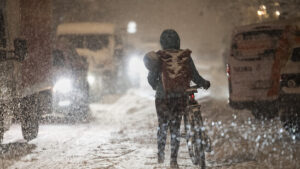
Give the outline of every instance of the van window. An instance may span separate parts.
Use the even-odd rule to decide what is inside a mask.
[[[300,46],[299,48],[295,48],[293,51],[291,60],[294,62],[299,62],[300,60]]]
[[[77,48],[82,48],[84,47],[83,42],[84,44],[84,36],[76,35],[62,35],[59,37],[60,41],[64,41],[65,38],[67,42],[68,40],[68,44],[69,42],[71,46],[72,44],[72,47]]]
[[[85,37],[86,39],[86,48],[90,49],[91,50],[100,50],[107,47],[109,42],[109,35],[89,35]]]
[[[84,46],[84,36],[70,36],[70,41],[73,46],[73,47],[78,48],[83,48]]]
[[[262,31],[255,31],[242,33],[244,41],[245,40],[256,40],[268,38],[278,37],[281,36],[282,32],[282,30],[264,30]]]
[[[232,46],[231,45],[232,52],[232,56],[236,59],[242,61],[253,61],[257,60],[268,59],[273,60],[275,55],[275,51],[276,45],[282,33],[282,30],[260,30],[256,31],[252,31],[240,33],[236,35],[233,39]]]
[[[0,47],[6,48],[4,47],[6,47],[5,32],[4,18],[2,9],[0,9]]]
[[[109,43],[109,36],[111,35],[64,35],[60,36],[61,39],[64,38],[68,39],[68,42],[75,48],[86,48],[90,50],[100,50],[107,47]]]

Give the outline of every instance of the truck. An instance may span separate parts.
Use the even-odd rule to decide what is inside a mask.
[[[279,116],[283,125],[290,133],[299,137],[300,125],[300,109],[299,105],[300,97],[300,18],[289,20],[282,20],[271,22],[249,25],[236,28],[233,32],[232,38],[230,55],[227,62],[227,71],[229,87],[229,102],[230,106],[236,109],[249,109],[256,118],[261,119],[270,119]]]
[[[89,64],[88,73],[88,80],[90,87],[90,98],[93,102],[101,98],[102,95],[114,93],[117,91],[118,85],[122,78],[122,66],[124,66],[123,53],[122,39],[117,35],[115,25],[110,23],[92,22],[72,22],[68,23],[63,23],[58,26],[57,31],[57,35],[58,39],[67,39],[72,46],[72,48],[75,48],[78,55],[86,57]]]
[[[2,0],[0,3],[0,92],[0,141],[2,141],[4,132],[5,132],[6,117],[13,116],[15,120],[21,122],[22,133],[25,140],[29,141],[37,137],[40,120],[48,117],[49,113],[52,117],[60,116],[66,117],[71,120],[85,120],[88,115],[88,95],[89,91],[87,79],[88,64],[86,58],[78,55],[74,49],[70,48],[66,41],[57,39],[53,30],[52,15],[52,0],[45,0],[41,2],[37,0]]]

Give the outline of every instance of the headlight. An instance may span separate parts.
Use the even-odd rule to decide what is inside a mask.
[[[67,100],[63,100],[65,101],[61,101],[57,104],[62,107],[69,106],[71,103],[71,101]]]
[[[127,75],[129,79],[133,86],[134,85],[140,87],[144,87],[148,86],[148,85],[145,79],[147,79],[148,70],[146,68],[143,62],[143,59],[137,55],[134,55],[130,57],[128,61],[127,71]]]
[[[92,85],[93,85],[95,81],[95,77],[92,75],[88,75],[87,79],[89,84]]]
[[[134,78],[146,78],[147,72],[147,71],[144,65],[142,58],[141,58],[137,56],[133,55],[128,62],[128,71],[127,69],[129,77]]]
[[[67,93],[71,91],[72,89],[72,83],[70,79],[64,78],[62,79],[61,79],[55,83],[53,90],[54,92]]]

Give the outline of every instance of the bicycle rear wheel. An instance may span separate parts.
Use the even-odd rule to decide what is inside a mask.
[[[198,165],[202,168],[200,169],[205,169],[205,154],[203,142],[200,127],[197,121],[198,119],[194,117],[191,118],[191,116],[189,117],[184,116],[184,120],[186,136],[188,150],[193,164],[196,165]]]

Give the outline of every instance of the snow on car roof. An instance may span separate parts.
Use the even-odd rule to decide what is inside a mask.
[[[114,24],[106,23],[88,22],[78,22],[76,23],[65,23],[61,24],[57,27],[57,31],[56,33],[57,35],[74,34],[114,34],[115,27]]]

